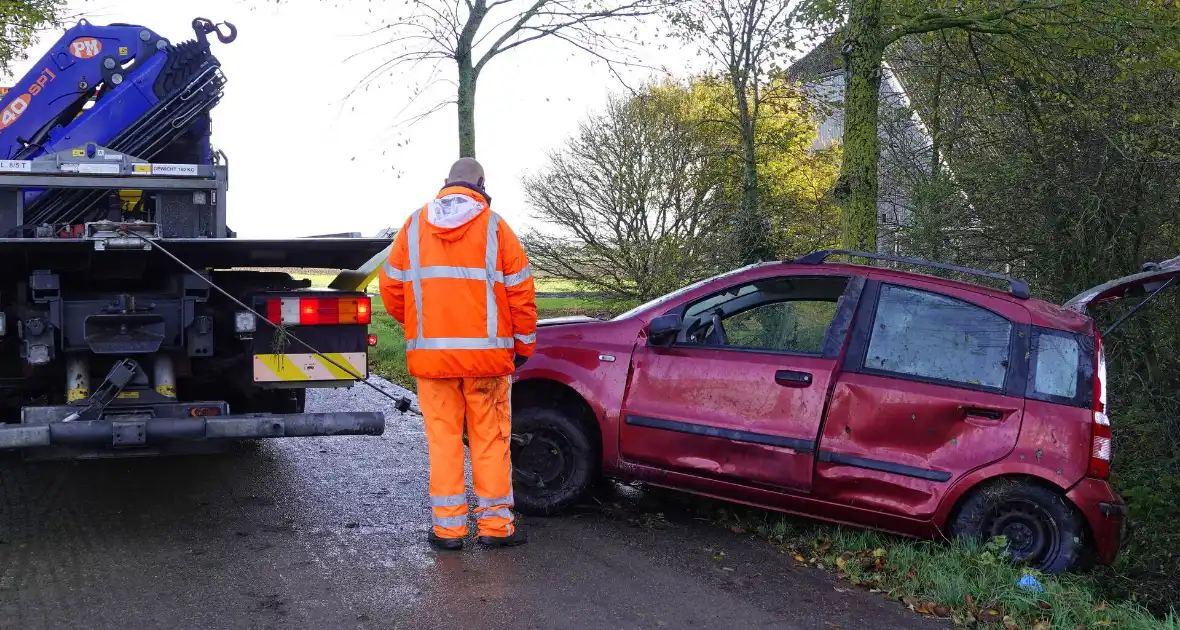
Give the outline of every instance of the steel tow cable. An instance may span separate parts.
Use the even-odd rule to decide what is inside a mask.
[[[256,321],[260,320],[275,329],[281,338],[294,340],[309,351],[330,363],[359,382],[373,389],[393,401],[397,410],[404,413],[409,410],[411,404],[408,398],[391,394],[368,380],[352,371],[350,367],[345,367],[330,357],[316,349],[292,333],[280,324],[276,324],[253,309],[200,273],[169,251],[158,242],[139,234],[119,227],[116,232],[125,236],[132,236],[142,241],[152,247],[156,248],[187,271],[207,284],[213,289],[255,316]]]

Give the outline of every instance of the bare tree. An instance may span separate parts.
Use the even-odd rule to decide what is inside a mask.
[[[371,34],[381,36],[381,41],[354,56],[370,53],[382,54],[382,61],[366,74],[356,89],[360,89],[394,69],[428,64],[432,66],[431,84],[437,81],[444,64],[454,63],[456,74],[454,96],[426,106],[412,121],[428,116],[453,103],[458,107],[458,133],[461,156],[475,156],[475,105],[478,81],[487,64],[497,56],[543,38],[559,40],[614,67],[618,64],[639,64],[639,60],[629,52],[640,38],[633,22],[629,32],[624,33],[620,22],[652,15],[668,0],[413,0],[410,14],[375,30]],[[415,92],[414,100],[427,91],[429,85]]]
[[[724,242],[723,227],[728,219],[727,207],[716,199],[719,189],[715,152],[688,113],[691,95],[683,89],[647,89],[635,98],[611,97],[604,113],[583,123],[564,148],[550,155],[550,164],[539,174],[525,178],[525,193],[537,219],[557,229],[556,235],[534,231],[523,238],[534,266],[553,275],[575,281],[619,299],[640,300],[655,297],[715,271],[726,257],[718,245]]]
[[[740,237],[739,252],[746,263],[770,259],[773,253],[770,243],[770,223],[768,215],[760,211],[756,143],[756,129],[765,100],[770,97],[767,79],[792,44],[792,30],[787,0],[689,0],[671,7],[671,21],[683,38],[696,44],[720,70],[721,75],[729,84],[736,98],[732,110],[732,121],[738,128],[741,145],[742,191],[736,234]]]

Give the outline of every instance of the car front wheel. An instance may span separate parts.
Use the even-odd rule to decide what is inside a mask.
[[[512,423],[511,455],[513,470],[513,487],[516,509],[527,515],[552,515],[562,512],[579,501],[591,487],[597,475],[597,456],[590,437],[582,424],[559,409],[543,407],[526,407],[513,412]]]
[[[1043,573],[1057,573],[1081,568],[1085,558],[1084,527],[1080,514],[1061,494],[1041,485],[1027,481],[1002,479],[973,490],[952,519],[951,530],[955,536],[985,542],[1002,536],[1007,542],[1007,551],[1014,560],[1025,563]]]

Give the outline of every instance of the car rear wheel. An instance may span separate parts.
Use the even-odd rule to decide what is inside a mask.
[[[543,407],[527,407],[513,411],[511,450],[513,473],[513,487],[516,510],[528,515],[553,515],[568,509],[581,499],[591,487],[597,476],[597,457],[591,440],[582,424],[559,409]]]
[[[952,521],[951,531],[955,536],[985,542],[1001,536],[1007,541],[1007,551],[1014,560],[1025,563],[1044,573],[1056,573],[1082,568],[1085,556],[1084,526],[1080,514],[1061,494],[1041,485],[1019,480],[1000,480],[974,490],[963,503]]]

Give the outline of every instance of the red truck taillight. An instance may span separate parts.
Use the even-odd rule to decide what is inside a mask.
[[[366,325],[371,323],[371,298],[366,297],[286,297],[267,300],[267,319],[273,323],[284,325],[297,325],[301,326],[318,325],[361,324]]]
[[[1095,367],[1093,387],[1093,412],[1091,450],[1088,474],[1092,477],[1105,480],[1109,478],[1112,453],[1112,435],[1109,417],[1107,413],[1107,380],[1106,365],[1101,337],[1099,335],[1096,339],[1096,348]]]

